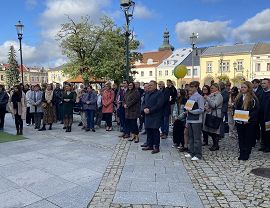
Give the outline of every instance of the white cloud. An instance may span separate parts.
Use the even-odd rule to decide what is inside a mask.
[[[261,12],[257,14],[253,17],[244,22],[244,23],[235,29],[233,31],[233,37],[238,41],[247,42],[251,41],[252,42],[267,40],[269,40],[270,38],[269,33],[270,35],[270,9],[266,9]]]
[[[8,54],[11,46],[13,45],[15,49],[18,63],[20,63],[20,58],[19,45],[18,41],[7,41],[0,45],[0,62],[2,62],[6,63],[8,59]],[[36,47],[30,46],[24,43],[22,43],[23,60],[27,62],[30,62],[34,60],[37,52]]]
[[[195,19],[190,21],[178,22],[176,25],[175,31],[179,41],[183,43],[188,43],[190,42],[189,38],[193,32],[198,33],[199,37],[197,41],[199,43],[220,42],[224,42],[228,37],[230,33],[231,29],[229,27],[229,21],[217,21],[213,22],[198,20],[199,19]]]
[[[152,18],[154,16],[154,12],[153,11],[142,4],[140,3],[139,3],[135,5],[134,10],[134,18],[143,19]]]

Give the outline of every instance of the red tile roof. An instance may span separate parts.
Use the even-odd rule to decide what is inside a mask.
[[[165,50],[167,51],[162,51],[146,52],[141,55],[143,55],[143,59],[142,60],[139,64],[135,64],[135,68],[140,68],[151,67],[155,67],[161,64],[162,61],[167,58],[172,54],[172,51],[170,50]],[[147,64],[147,61],[150,59],[154,60],[153,61],[152,63]]]
[[[3,64],[3,70],[6,70],[9,66],[9,64]],[[28,69],[24,64],[23,66],[23,72],[27,72],[28,70]],[[21,68],[19,64],[18,67],[18,71],[21,72]]]

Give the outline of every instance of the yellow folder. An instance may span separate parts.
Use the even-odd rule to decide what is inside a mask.
[[[235,121],[239,121],[248,122],[249,118],[249,111],[239,110],[235,110],[234,115],[234,119]]]
[[[265,125],[266,131],[270,131],[270,121],[266,122],[265,121]]]
[[[188,100],[186,103],[184,108],[187,110],[192,110],[193,107],[195,103],[196,102],[192,100]]]

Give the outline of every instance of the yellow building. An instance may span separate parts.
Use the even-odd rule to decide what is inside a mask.
[[[228,77],[230,81],[234,82],[236,79],[241,80],[245,79],[246,80],[250,79],[249,73],[251,66],[251,57],[252,51],[255,45],[256,44],[235,44],[237,45],[225,46],[220,46],[210,47],[205,50],[202,54],[200,58],[201,74],[201,84],[206,84],[210,85],[211,80],[218,81],[220,77]]]
[[[63,71],[63,65],[61,65],[61,66],[49,69],[48,72],[48,83],[60,83],[62,86],[64,82],[70,78],[69,76],[64,74]]]
[[[220,46],[210,47],[206,49],[203,53],[200,58],[201,72],[201,80],[202,84],[210,84],[212,80],[216,81],[227,78],[235,85],[239,85],[243,80],[248,80],[250,81],[255,78],[270,77],[270,71],[267,71],[267,65],[270,69],[270,56],[266,54],[270,54],[270,48],[269,44],[263,43],[258,43],[256,44],[237,44],[229,46]]]

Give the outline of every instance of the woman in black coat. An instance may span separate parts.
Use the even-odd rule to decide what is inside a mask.
[[[125,95],[124,99],[125,117],[128,130],[131,134],[131,139],[129,139],[129,141],[133,141],[136,143],[140,142],[139,141],[139,131],[137,121],[140,115],[140,95],[139,91],[135,88],[135,84],[132,82],[130,83],[129,84],[128,89],[129,89]]]
[[[237,97],[235,101],[235,107],[234,105],[235,110],[249,111],[249,118],[248,122],[238,121],[236,121],[236,126],[238,135],[240,154],[238,160],[248,160],[251,153],[252,145],[252,141],[254,136],[254,130],[258,121],[257,119],[258,117],[259,104],[256,96],[253,91],[252,87],[252,83],[248,81],[245,81],[241,86],[240,94]]]

